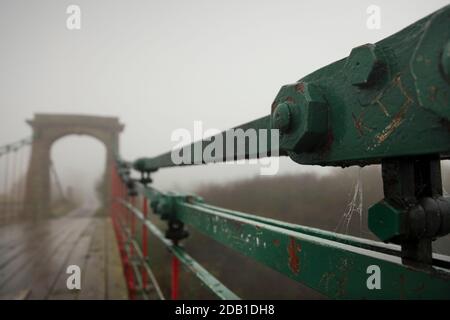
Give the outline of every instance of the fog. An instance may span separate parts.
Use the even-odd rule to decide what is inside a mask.
[[[268,114],[273,100],[281,86],[295,81],[320,67],[346,56],[357,45],[380,40],[445,5],[449,1],[260,1],[118,1],[108,0],[46,1],[0,0],[0,106],[0,145],[31,135],[30,127],[24,122],[38,112],[84,114],[117,116],[126,127],[119,140],[122,157],[132,160],[140,156],[153,156],[170,149],[175,144],[170,139],[172,131],[178,128],[193,129],[194,120],[201,120],[205,128],[224,129]],[[53,146],[52,159],[65,187],[76,186],[81,190],[92,190],[104,169],[104,147],[92,138],[68,137],[60,140]],[[189,189],[210,182],[223,182],[258,175],[258,166],[209,165],[204,167],[163,170],[155,175],[155,184],[163,188]],[[81,7],[81,30],[66,29],[66,7],[75,3]],[[381,27],[378,31],[366,28],[367,8],[371,3],[381,7]],[[282,159],[280,173],[289,173],[313,170],[326,175],[329,169],[296,165],[288,159]]]

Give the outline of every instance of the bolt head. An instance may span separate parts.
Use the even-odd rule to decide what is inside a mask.
[[[379,66],[381,61],[376,52],[374,44],[366,44],[361,46],[354,48],[347,59],[346,66],[347,71],[349,75],[349,79],[351,84],[355,86],[363,87],[368,86],[375,80],[374,77]]]
[[[173,206],[170,199],[163,197],[158,203],[156,213],[160,216],[162,220],[168,220],[171,216],[173,213]]]
[[[368,213],[368,225],[370,230],[381,240],[385,242],[392,242],[395,238],[400,236],[404,234],[404,221],[406,213],[404,211],[396,209],[387,202],[383,200],[369,208]]]
[[[322,143],[326,138],[328,130],[328,106],[322,95],[321,90],[313,84],[303,82],[283,86],[276,98],[276,106],[272,115],[272,124],[274,128],[280,129],[284,134],[280,136],[280,148],[287,151],[302,152],[307,152],[311,151]]]
[[[158,199],[154,199],[150,201],[150,208],[152,209],[153,213],[157,214],[158,204],[159,206],[159,201]]]
[[[291,117],[289,108],[289,104],[285,102],[278,104],[274,111],[272,116],[273,126],[275,129],[279,129],[280,131],[284,133],[289,131],[290,126],[291,122]]]

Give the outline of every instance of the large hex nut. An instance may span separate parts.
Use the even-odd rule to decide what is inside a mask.
[[[150,200],[150,207],[153,212],[153,213],[157,214],[157,210],[159,203],[159,199],[157,198]]]
[[[151,207],[154,213],[158,215],[160,215],[161,219],[165,220],[170,218],[173,214],[173,211],[174,205],[172,197],[167,195],[161,195],[151,201]]]
[[[132,165],[134,169],[140,172],[142,172],[146,171],[146,165],[147,159],[143,158],[141,158],[134,161]]]
[[[272,128],[280,130],[280,146],[282,150],[301,152],[309,152],[322,143],[326,138],[328,130],[328,106],[318,87],[316,85],[300,82],[295,84],[282,87],[275,101],[275,106],[272,113]]]
[[[385,242],[393,242],[392,240],[397,237],[401,236],[405,234],[405,222],[406,215],[405,211],[399,210],[390,205],[389,203],[383,200],[369,208],[368,213],[368,225],[370,230],[381,240]]]
[[[366,44],[361,46],[354,48],[347,59],[346,66],[346,71],[348,75],[351,84],[360,87],[366,87],[375,82],[378,77],[380,72],[382,68],[382,60],[376,52],[376,48],[374,44]]]
[[[443,197],[437,198],[425,197],[420,200],[420,203],[409,210],[408,215],[408,236],[412,238],[434,238],[444,236],[450,232],[450,201]]]
[[[162,194],[151,201],[151,207],[154,213],[160,215],[162,220],[169,220],[174,218],[176,213],[175,211],[177,203],[182,202],[191,203],[189,204],[198,203],[203,203],[203,198],[194,195],[184,194],[180,194],[169,192],[170,193]]]

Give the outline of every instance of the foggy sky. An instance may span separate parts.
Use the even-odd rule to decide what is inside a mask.
[[[295,81],[320,67],[347,56],[353,47],[366,43],[379,41],[445,5],[449,1],[360,1],[241,1],[130,1],[96,0],[46,1],[0,0],[0,106],[0,145],[28,136],[32,132],[24,120],[32,118],[35,112],[74,113],[116,116],[126,125],[120,141],[122,157],[130,160],[140,156],[153,156],[169,150],[174,144],[169,137],[175,128],[193,129],[193,120],[202,120],[205,127],[224,129],[268,114],[273,100],[281,86]],[[104,147],[91,137],[70,137],[58,140],[52,151],[52,158],[65,186],[74,184],[88,186],[101,176],[104,165]],[[211,181],[223,181],[258,174],[258,166],[209,165],[204,167],[163,170],[154,176],[158,186],[184,188]],[[74,3],[81,7],[81,30],[69,31],[66,27],[66,7]],[[366,26],[366,9],[371,3],[381,6],[381,30],[369,30]],[[285,158],[280,172],[295,172],[312,168],[294,164]]]

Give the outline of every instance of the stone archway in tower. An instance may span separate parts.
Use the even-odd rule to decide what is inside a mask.
[[[35,114],[34,119],[26,121],[33,128],[33,139],[32,148],[26,184],[25,205],[24,215],[37,218],[50,216],[50,151],[53,144],[56,140],[68,135],[87,135],[96,138],[105,145],[106,151],[106,162],[104,178],[104,183],[105,187],[102,201],[108,212],[109,207],[111,200],[111,174],[114,163],[115,156],[119,151],[119,135],[123,130],[124,126],[119,122],[118,118],[112,117],[89,116],[85,115],[41,114]],[[84,156],[82,154],[74,156]]]

